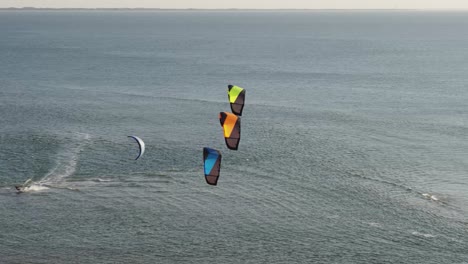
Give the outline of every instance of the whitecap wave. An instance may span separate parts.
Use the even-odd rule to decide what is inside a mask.
[[[110,182],[113,180],[109,179],[104,179],[99,178],[95,179],[95,181],[100,182]]]
[[[369,225],[373,227],[379,227],[379,228],[383,226],[379,223],[373,222],[368,222]]]
[[[434,201],[439,201],[439,199],[434,195],[427,193],[422,193],[422,197],[423,195],[426,199]]]
[[[436,236],[431,234],[423,233],[416,231],[414,231],[410,234],[417,236],[427,238],[435,238]]]

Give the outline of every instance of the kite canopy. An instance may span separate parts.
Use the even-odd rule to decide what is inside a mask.
[[[231,109],[234,114],[237,115],[241,116],[244,107],[245,97],[245,89],[242,88],[237,86],[229,85],[228,86],[228,96],[230,103]]]
[[[139,147],[139,153],[137,157],[134,159],[136,160],[141,157],[144,153],[145,149],[145,142],[144,144],[143,140],[136,136],[127,136],[131,138],[132,138],[138,143]]]
[[[237,116],[231,113],[225,112],[220,112],[219,117],[222,128],[223,126],[225,140],[227,147],[232,150],[237,150],[238,148],[239,143],[240,139],[240,118]]]
[[[217,150],[205,147],[203,149],[204,171],[206,182],[210,185],[217,185],[217,183],[219,176],[220,172],[221,160],[222,156],[220,152]]]

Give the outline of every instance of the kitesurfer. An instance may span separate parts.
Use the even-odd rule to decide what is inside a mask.
[[[18,194],[19,193],[20,193],[24,191],[24,187],[16,185],[15,188]]]

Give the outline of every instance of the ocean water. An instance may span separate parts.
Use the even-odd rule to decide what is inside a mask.
[[[295,12],[186,11],[146,12],[62,11],[1,11],[0,20],[0,263],[460,263],[468,263],[468,49],[468,14],[460,12],[299,11]],[[242,136],[238,152],[225,147],[217,113],[228,110],[227,84],[236,84],[247,90],[242,123]],[[206,146],[219,149],[223,154],[220,180],[217,187],[206,185],[203,175],[202,148]],[[126,135],[137,135],[146,142],[146,154],[135,162],[136,146]],[[16,195],[13,186],[32,178],[34,183],[28,192]]]

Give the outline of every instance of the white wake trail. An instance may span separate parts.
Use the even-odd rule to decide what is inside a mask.
[[[89,134],[78,134],[78,136],[71,142],[64,147],[63,151],[59,153],[57,157],[55,166],[40,180],[32,184],[31,186],[38,185],[43,186],[56,185],[60,185],[64,183],[67,178],[75,174],[79,160],[79,155],[85,145],[89,142],[90,136]]]

